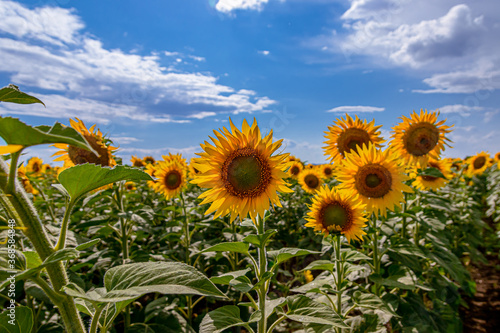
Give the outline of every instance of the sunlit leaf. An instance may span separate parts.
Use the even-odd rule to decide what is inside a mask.
[[[10,83],[8,86],[0,89],[0,102],[9,102],[19,104],[30,104],[39,103],[45,106],[45,104],[37,98],[20,91],[18,87]]]

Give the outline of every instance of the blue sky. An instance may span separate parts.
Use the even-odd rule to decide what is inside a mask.
[[[151,155],[158,157],[169,152],[182,152],[188,159],[201,149],[199,145],[216,129],[227,125],[229,116],[239,125],[245,117],[250,120],[255,117],[264,132],[274,129],[276,139],[284,139],[285,150],[309,162],[323,163],[323,133],[334,120],[347,112],[383,126],[383,135],[388,138],[399,117],[418,109],[438,110],[456,128],[450,135],[454,148],[445,150],[445,155],[463,157],[484,150],[495,154],[500,148],[500,8],[496,1],[406,0],[242,0],[96,1],[92,0],[12,1],[2,0],[0,4],[0,85],[14,84],[43,100],[47,106],[0,104],[0,115],[18,117],[31,125],[48,124],[58,121],[68,124],[69,117],[79,117],[89,126],[95,124],[121,147],[119,153],[127,163],[131,155]],[[47,161],[55,149],[42,147],[29,150],[30,155],[39,155]]]

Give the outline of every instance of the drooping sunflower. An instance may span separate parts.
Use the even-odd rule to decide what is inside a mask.
[[[39,192],[38,190],[34,188],[26,174],[27,170],[23,163],[22,165],[18,167],[17,171],[19,180],[27,193],[30,193],[34,195],[38,194]]]
[[[293,178],[297,180],[298,176],[303,169],[303,166],[301,162],[295,161],[293,161],[289,163],[288,175]]]
[[[421,110],[420,115],[414,111],[409,118],[402,116],[400,119],[404,120],[393,128],[394,133],[391,137],[393,138],[390,145],[397,155],[402,157],[408,164],[423,168],[427,166],[429,158],[439,159],[439,156],[445,145],[450,147],[447,141],[451,141],[445,135],[451,131],[449,126],[444,125],[446,120],[438,121],[439,111],[431,112]]]
[[[154,183],[153,188],[156,192],[161,193],[165,195],[166,199],[171,199],[178,195],[183,189],[187,183],[187,171],[185,167],[177,161],[172,161],[168,162],[160,161],[157,165],[154,174],[157,179]]]
[[[28,162],[26,168],[26,172],[32,176],[36,177],[42,174],[43,170],[43,160],[37,157],[33,157],[28,160]]]
[[[312,168],[308,169],[305,169],[299,174],[298,179],[299,183],[306,192],[313,194],[320,189],[323,183],[322,176],[320,172],[317,168]]]
[[[327,140],[323,142],[327,145],[322,148],[325,150],[325,156],[329,156],[330,162],[337,162],[343,159],[346,154],[361,147],[363,144],[367,145],[370,143],[374,144],[376,147],[380,147],[384,141],[380,135],[382,133],[378,130],[382,125],[374,126],[375,119],[368,123],[366,120],[361,121],[356,115],[354,120],[346,113],[346,118],[342,118],[336,120],[333,125],[328,127],[328,132],[324,132]]]
[[[411,184],[416,188],[422,190],[427,190],[431,189],[436,190],[444,186],[451,177],[451,162],[447,159],[436,160],[431,158],[428,162],[428,167],[432,167],[438,169],[443,175],[446,179],[440,177],[428,176],[416,176],[415,181]]]
[[[346,155],[346,157],[335,170],[336,179],[343,183],[339,186],[348,190],[353,194],[359,194],[359,199],[366,204],[367,211],[378,215],[379,213],[385,216],[387,208],[392,210],[394,206],[400,206],[404,199],[404,192],[412,192],[411,188],[403,183],[409,178],[405,173],[405,167],[398,164],[398,158],[393,152],[388,149],[383,151],[370,144],[368,147],[364,146],[356,152],[352,152]]]
[[[333,177],[334,170],[334,166],[331,164],[324,164],[320,166],[321,173],[323,178],[325,179],[329,179]]]
[[[89,130],[79,118],[74,118],[77,120],[70,119],[71,126],[81,134],[92,148],[97,152],[97,155],[85,149],[66,144],[53,144],[54,147],[61,149],[61,151],[55,153],[51,156],[60,156],[54,160],[57,161],[64,161],[64,167],[69,167],[80,164],[91,163],[102,166],[112,166],[117,165],[112,152],[118,148],[111,146],[111,141],[105,138],[99,129],[96,129],[94,124]]]
[[[131,158],[131,162],[134,167],[144,167],[146,164],[142,159],[137,157],[138,156],[132,156]]]
[[[191,181],[203,188],[209,188],[199,196],[205,200],[200,204],[212,203],[210,207],[205,214],[215,213],[214,218],[231,214],[230,220],[233,221],[238,216],[242,220],[249,215],[254,221],[257,216],[263,217],[265,212],[273,204],[281,206],[277,192],[291,192],[283,178],[287,177],[284,171],[287,167],[286,159],[289,154],[279,154],[273,155],[281,145],[282,141],[272,142],[272,131],[263,138],[255,118],[251,126],[244,120],[240,131],[229,118],[231,131],[225,128],[214,131],[216,138],[211,138],[213,144],[206,142],[200,145],[204,152],[196,154],[200,156],[193,165],[201,172]]]
[[[481,152],[476,155],[471,157],[467,160],[468,166],[467,171],[467,175],[470,177],[481,174],[491,165],[490,162],[491,159],[489,154],[485,152]]]
[[[312,199],[312,205],[308,208],[311,210],[306,217],[307,222],[304,226],[309,227],[313,227],[315,231],[321,231],[327,235],[331,232],[339,232],[347,237],[349,243],[351,239],[361,239],[365,232],[361,229],[364,227],[367,220],[364,215],[365,205],[356,195],[347,190],[330,189],[328,186],[323,186]]]

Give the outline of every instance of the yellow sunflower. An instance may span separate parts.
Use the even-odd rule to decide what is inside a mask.
[[[172,162],[176,162],[180,164],[183,167],[187,169],[188,165],[187,164],[186,159],[184,159],[180,153],[174,155],[170,153],[168,154],[170,155],[162,155],[163,160],[168,163]]]
[[[31,193],[31,194],[35,195],[39,193],[32,185],[29,179],[26,174],[27,170],[23,163],[22,165],[19,166],[17,170],[18,174],[18,178],[27,193]]]
[[[403,122],[392,128],[394,133],[392,136],[391,147],[397,155],[402,157],[407,163],[422,168],[426,168],[429,158],[439,159],[440,152],[445,149],[444,145],[451,146],[445,141],[451,141],[444,136],[451,131],[449,126],[444,125],[446,120],[437,121],[440,112],[430,112],[421,110],[420,115],[414,111],[409,118],[402,116]]]
[[[255,119],[251,126],[244,120],[240,131],[229,118],[231,131],[225,128],[214,131],[216,138],[211,138],[214,144],[206,142],[200,145],[205,152],[197,153],[200,157],[193,166],[201,172],[191,181],[203,188],[209,188],[199,196],[205,200],[200,204],[212,203],[210,207],[205,214],[215,213],[214,218],[231,214],[230,220],[232,221],[239,215],[241,221],[249,215],[254,221],[257,216],[263,217],[265,212],[273,204],[281,206],[277,192],[291,192],[283,178],[287,177],[284,171],[287,167],[286,159],[288,154],[272,155],[281,146],[282,140],[272,143],[272,132],[262,138],[259,128]]]
[[[197,174],[199,174],[199,170],[194,167],[193,163],[195,163],[196,159],[197,158],[191,158],[191,159],[188,166],[189,176],[189,178],[194,179]]]
[[[384,151],[377,149],[371,143],[368,147],[364,146],[356,152],[348,153],[346,157],[335,170],[336,179],[342,182],[341,187],[350,190],[352,194],[358,194],[361,201],[366,204],[367,211],[377,215],[380,213],[385,217],[387,208],[392,210],[394,206],[400,206],[404,200],[404,196],[403,192],[412,192],[411,188],[403,183],[409,178],[405,173],[405,167],[398,164],[398,157],[391,151],[387,149]]]
[[[452,164],[448,159],[436,160],[431,158],[428,162],[428,167],[432,167],[438,169],[447,179],[431,176],[416,176],[415,181],[411,184],[416,188],[422,190],[427,190],[431,189],[436,190],[444,186],[452,174],[451,170]]]
[[[32,176],[36,177],[37,176],[41,175],[43,171],[43,160],[37,157],[33,157],[28,160],[28,162],[26,168],[26,172]]]
[[[154,183],[153,188],[156,192],[164,194],[167,199],[171,199],[178,195],[183,189],[187,185],[186,168],[177,161],[172,161],[168,162],[160,161],[157,165],[154,174],[157,179]]]
[[[156,177],[156,173],[157,165],[155,162],[154,164],[148,163],[145,168],[144,171],[152,177],[154,178]],[[157,181],[153,180],[149,180],[151,181],[147,181],[147,183],[149,187],[154,188],[155,182]]]
[[[307,270],[303,272],[304,277],[306,281],[306,283],[309,283],[313,281],[314,279],[314,277],[311,271],[309,270]]]
[[[293,178],[297,180],[298,176],[303,169],[303,166],[301,162],[295,161],[291,161],[289,164],[288,175]]]
[[[99,154],[97,155],[85,149],[66,144],[53,144],[54,147],[61,149],[61,151],[55,153],[51,156],[60,156],[54,160],[57,161],[64,161],[64,166],[65,168],[81,164],[90,163],[102,166],[113,166],[117,164],[113,157],[113,151],[118,148],[112,146],[109,140],[105,138],[99,129],[96,130],[94,125],[89,129],[87,129],[83,122],[79,119],[75,117],[76,121],[70,118],[70,125],[81,134],[92,148]]]
[[[339,232],[345,235],[349,242],[352,239],[361,239],[365,232],[361,229],[367,225],[365,223],[367,220],[364,215],[365,205],[357,196],[346,190],[341,190],[331,189],[324,185],[313,198],[312,205],[308,207],[311,210],[306,217],[307,222],[304,226],[309,227],[313,227],[315,231],[321,231],[327,235],[331,232]]]
[[[471,157],[467,160],[468,166],[467,171],[467,175],[470,177],[481,174],[491,165],[490,162],[491,159],[489,154],[485,152],[481,152],[476,155]]]
[[[144,167],[146,164],[142,159],[137,157],[138,156],[132,156],[131,158],[131,162],[134,167]]]
[[[494,156],[494,160],[497,162],[500,162],[500,152],[497,152]]]
[[[324,164],[320,166],[320,170],[323,178],[325,179],[329,179],[333,177],[334,170],[334,166],[331,164]]]
[[[374,126],[374,120],[368,123],[366,120],[361,121],[356,115],[354,120],[347,113],[345,118],[338,119],[333,123],[336,125],[328,127],[329,132],[324,132],[327,140],[323,143],[327,144],[322,148],[326,151],[324,155],[329,156],[330,162],[337,162],[343,159],[346,154],[361,147],[363,144],[368,145],[370,142],[379,148],[384,141],[380,136],[381,132],[379,130],[380,126]]]
[[[299,174],[298,179],[299,183],[306,192],[313,194],[320,189],[323,183],[322,177],[319,170],[315,168],[305,169]]]
[[[134,182],[132,181],[127,181],[126,183],[125,181],[124,188],[128,191],[132,191],[136,190],[136,187]]]

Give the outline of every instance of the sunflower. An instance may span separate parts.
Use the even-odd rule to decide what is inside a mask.
[[[188,165],[187,164],[186,159],[184,159],[180,153],[174,155],[170,153],[168,154],[170,155],[162,155],[163,160],[168,163],[172,162],[176,162],[180,164],[182,166],[187,169]]]
[[[17,172],[18,174],[18,178],[24,188],[26,192],[35,195],[39,193],[32,185],[29,179],[26,174],[27,170],[23,163],[22,165],[18,166]]]
[[[321,174],[324,179],[329,179],[333,177],[334,170],[334,166],[331,164],[324,164],[320,166],[320,168]]]
[[[311,271],[309,270],[305,270],[303,273],[304,277],[306,281],[306,283],[309,283],[313,281],[314,279],[314,277]]]
[[[385,217],[387,209],[391,209],[395,206],[399,207],[404,198],[403,192],[412,192],[411,188],[403,183],[409,178],[405,173],[405,167],[398,164],[398,157],[391,151],[387,149],[384,151],[377,149],[371,143],[368,147],[364,146],[356,152],[349,153],[336,170],[335,168],[336,179],[342,182],[341,187],[350,190],[352,194],[358,194],[361,201],[366,204],[367,211],[377,215],[380,213]]]
[[[157,165],[148,163],[145,168],[144,171],[152,177],[155,178],[156,176]],[[156,181],[154,180],[148,180],[147,183],[149,187],[154,188]]]
[[[313,227],[315,231],[321,231],[327,235],[331,232],[339,232],[346,236],[349,242],[352,239],[360,239],[365,233],[362,229],[365,225],[366,219],[364,216],[365,204],[360,200],[356,194],[354,196],[350,191],[331,189],[324,185],[313,198],[311,207],[309,206],[310,211],[305,219],[308,221],[305,225],[307,227]]]
[[[136,190],[136,187],[134,182],[132,181],[127,181],[126,183],[125,181],[124,188],[128,191],[132,191]]]
[[[216,211],[214,218],[231,214],[230,220],[233,221],[238,214],[241,221],[249,215],[254,221],[257,216],[263,217],[265,212],[273,203],[281,207],[277,192],[291,192],[283,178],[287,177],[284,171],[287,167],[286,159],[289,154],[272,154],[281,146],[282,140],[272,143],[272,131],[262,139],[260,130],[255,119],[251,126],[244,120],[240,131],[229,118],[231,131],[225,128],[214,131],[216,138],[211,138],[214,144],[206,142],[200,145],[205,152],[197,153],[200,157],[193,166],[201,172],[192,182],[204,188],[210,188],[199,196],[205,200],[200,204],[212,203],[206,214]]]
[[[297,180],[298,176],[303,169],[303,166],[301,162],[295,161],[291,161],[289,164],[288,175],[293,178]]]
[[[153,184],[153,188],[156,192],[161,193],[165,195],[166,199],[171,199],[178,195],[183,189],[187,185],[186,168],[177,161],[172,161],[168,162],[160,161],[155,168],[154,175],[157,179]]]
[[[191,158],[191,159],[188,166],[189,176],[189,178],[194,179],[197,174],[199,174],[199,170],[195,168],[193,164],[195,163],[196,159],[197,158]]]
[[[43,171],[43,160],[37,157],[33,157],[28,160],[28,162],[26,168],[26,172],[32,176],[36,177],[41,175]]]
[[[70,118],[70,125],[81,134],[92,148],[99,154],[97,155],[85,149],[66,144],[54,144],[53,146],[62,150],[52,155],[53,156],[62,155],[55,159],[55,161],[64,161],[64,167],[69,167],[80,164],[91,163],[102,166],[113,166],[117,164],[113,157],[113,151],[117,149],[116,147],[112,147],[110,141],[104,137],[99,129],[96,130],[94,125],[89,129],[87,129],[83,122],[79,119],[75,117],[76,121]]]
[[[476,155],[469,158],[468,157],[467,164],[468,162],[467,175],[470,177],[481,174],[491,165],[490,162],[491,159],[489,154],[485,152],[481,152]]]
[[[131,158],[131,162],[134,167],[143,167],[147,164],[144,161],[136,156],[132,156]]]
[[[420,116],[414,111],[409,118],[402,116],[403,122],[392,128],[394,133],[391,137],[393,138],[390,144],[398,156],[403,157],[407,163],[422,168],[426,168],[429,158],[439,159],[439,156],[445,145],[450,146],[446,141],[451,141],[444,136],[451,131],[449,126],[444,125],[446,120],[437,121],[440,112],[430,112],[421,110]]]
[[[452,173],[451,170],[452,164],[448,159],[436,160],[431,158],[428,162],[428,167],[432,167],[438,169],[443,175],[446,179],[440,177],[428,176],[416,176],[415,181],[411,184],[416,188],[422,190],[427,190],[431,189],[436,190],[442,187],[446,184],[448,179],[451,178]]]
[[[497,152],[494,156],[494,161],[499,162],[500,162],[500,152]]]
[[[154,157],[150,156],[145,156],[143,159],[144,163],[149,164],[155,164],[156,161]]]
[[[322,177],[319,170],[316,167],[311,169],[305,169],[299,174],[298,179],[299,183],[305,191],[311,194],[317,193],[315,192],[320,189],[323,183]]]
[[[369,123],[365,120],[361,121],[356,115],[354,120],[347,113],[345,118],[338,119],[333,123],[337,126],[329,126],[325,136],[327,140],[324,142],[326,146],[322,148],[326,151],[324,155],[328,156],[331,162],[342,160],[346,154],[353,150],[360,148],[363,144],[368,145],[370,142],[379,148],[384,141],[380,136],[381,132],[377,130],[382,126],[374,126],[374,119]]]

